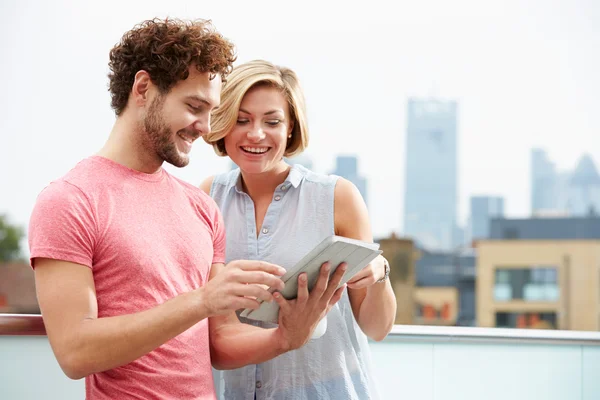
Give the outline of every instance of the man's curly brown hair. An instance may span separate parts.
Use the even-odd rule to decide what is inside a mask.
[[[112,98],[111,105],[117,116],[121,115],[127,104],[136,73],[141,70],[146,71],[153,82],[163,94],[169,91],[178,81],[188,79],[190,66],[194,65],[200,73],[210,72],[213,78],[218,73],[224,81],[230,71],[236,58],[233,44],[216,31],[210,21],[206,20],[185,21],[177,19],[167,19],[163,20],[154,18],[143,22],[124,34],[120,41],[110,52],[109,90]]]

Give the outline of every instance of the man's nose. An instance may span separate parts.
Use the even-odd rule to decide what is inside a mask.
[[[211,132],[211,128],[210,119],[206,120],[208,121],[196,121],[193,125],[194,128],[199,134],[201,136],[208,134]]]

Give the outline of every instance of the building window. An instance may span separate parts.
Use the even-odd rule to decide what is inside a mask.
[[[502,235],[503,235],[503,239],[518,239],[519,237],[519,233],[518,229],[514,228],[505,228]]]
[[[557,329],[556,324],[557,316],[555,312],[547,312],[543,313],[535,312],[525,312],[521,313],[505,312],[496,312],[496,327],[501,328],[518,328],[523,329],[527,328],[536,329]]]
[[[506,268],[497,268],[495,272],[494,297],[495,301],[501,301],[522,300],[534,302],[538,301],[543,302],[553,302],[558,301],[559,295],[558,277],[557,268],[553,267],[543,268],[538,267],[534,268],[524,268],[520,269]]]
[[[441,306],[437,307],[435,305],[427,303],[428,304],[422,304],[418,303],[415,307],[415,316],[418,318],[422,318],[426,320],[435,320],[440,319],[445,321],[449,321],[451,316],[451,306],[448,302],[444,302]]]

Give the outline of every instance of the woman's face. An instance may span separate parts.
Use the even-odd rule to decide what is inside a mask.
[[[224,139],[226,152],[232,160],[243,172],[252,174],[270,171],[281,163],[292,128],[287,100],[278,88],[267,86],[258,86],[248,90],[241,103],[236,124]]]

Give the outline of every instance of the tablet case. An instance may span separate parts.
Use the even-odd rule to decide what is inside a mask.
[[[334,272],[338,265],[343,262],[347,262],[347,269],[341,281],[340,287],[366,266],[381,253],[377,244],[334,235],[326,238],[305,256],[281,278],[285,285],[281,293],[287,300],[297,298],[297,280],[300,273],[307,272],[308,278],[308,290],[312,290],[319,276],[321,265],[328,260],[331,264],[330,277]],[[260,307],[256,310],[246,309],[241,312],[240,316],[255,320],[278,323],[279,306],[275,301],[269,302],[261,301]]]

